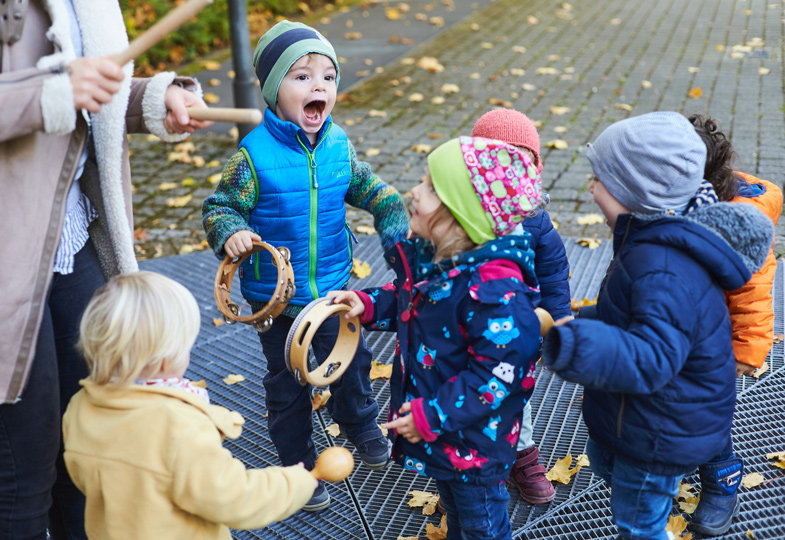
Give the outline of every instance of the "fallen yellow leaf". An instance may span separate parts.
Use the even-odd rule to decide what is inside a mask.
[[[690,89],[687,96],[693,99],[697,99],[701,97],[702,95],[702,89],[699,87],[695,87],[691,89]]]
[[[630,112],[634,109],[631,105],[623,103],[618,103],[614,105],[614,108],[618,110],[623,110],[627,112]]]
[[[223,380],[224,383],[228,385],[232,385],[241,382],[245,381],[245,377],[239,374],[231,374],[226,376]]]
[[[538,24],[539,21],[538,21],[537,17],[530,15],[526,17],[526,20],[527,24],[534,25]]]
[[[179,208],[187,205],[192,199],[192,195],[188,194],[183,196],[178,197],[168,198],[166,202],[167,207]]]
[[[212,321],[214,326],[217,327],[222,325],[225,324],[225,320],[222,318],[213,318]]]
[[[423,515],[431,515],[435,513],[439,497],[438,493],[432,493],[424,491],[415,490],[408,493],[412,496],[407,505],[412,508],[421,507]]]
[[[191,381],[191,385],[197,387],[203,388],[207,388],[208,386],[205,380],[201,379],[196,381]]]
[[[220,98],[217,94],[209,92],[204,92],[203,97],[204,101],[209,104],[214,104],[219,102]]]
[[[221,162],[217,160],[211,160],[204,165],[207,167],[215,167],[221,165]]]
[[[765,478],[760,474],[756,472],[754,472],[744,476],[741,481],[742,485],[749,489],[756,487],[764,482]]]
[[[754,535],[753,531],[748,529],[745,533],[745,537],[749,539],[750,540],[755,540],[756,538],[755,533]]]
[[[641,86],[644,88],[651,88],[652,84],[651,82],[647,80],[643,80],[642,82],[641,80]]]
[[[570,108],[565,106],[553,106],[551,107],[550,108],[550,112],[555,115],[561,115],[565,114],[570,111]]]
[[[196,183],[193,177],[188,177],[184,179],[183,179],[181,183],[182,187],[191,187],[195,186]]]
[[[700,70],[700,68],[699,67],[689,66],[687,69],[689,73],[695,74],[699,72]]]
[[[159,183],[158,189],[161,191],[165,191],[173,189],[179,186],[176,182],[164,182],[160,184]]]
[[[755,370],[752,375],[754,378],[758,378],[767,371],[768,371],[769,367],[768,363],[765,360],[764,363],[759,368],[755,369]]]
[[[535,70],[535,74],[540,75],[555,75],[560,73],[561,72],[557,69],[552,67],[540,67]]]
[[[785,338],[785,336],[782,334],[774,334],[773,337],[773,343],[778,343],[783,342],[783,341]]]
[[[604,216],[594,213],[592,213],[587,215],[578,217],[576,222],[580,225],[587,225],[604,224],[606,220]]]
[[[447,536],[447,529],[446,516],[442,515],[439,528],[435,527],[433,524],[429,523],[426,524],[426,532],[425,532],[427,540],[445,540]]]
[[[569,484],[573,475],[577,473],[582,468],[578,462],[574,468],[570,469],[572,462],[572,455],[568,454],[567,456],[557,461],[551,469],[546,474],[546,478],[551,481],[557,481],[564,484]]]
[[[763,67],[759,67],[758,72],[759,75],[766,75],[772,71],[768,68]]]
[[[565,140],[561,139],[557,139],[546,142],[545,146],[551,148],[557,149],[558,150],[562,150],[568,148],[568,144]]]
[[[331,396],[331,392],[328,390],[323,390],[325,391],[320,391],[314,394],[312,398],[312,410],[317,410],[322,406],[329,400]]]
[[[355,228],[355,232],[359,234],[363,234],[370,235],[376,234],[376,231],[374,227],[365,225],[359,225]]]
[[[424,153],[428,153],[432,150],[432,146],[428,144],[417,144],[412,147],[412,148],[415,152]]]
[[[358,40],[362,38],[362,33],[358,32],[348,32],[344,34],[345,39],[350,40]]]
[[[391,7],[386,7],[385,10],[385,16],[390,20],[397,20],[401,18],[401,13],[397,8]]]
[[[576,241],[578,244],[584,247],[588,247],[590,249],[595,249],[601,245],[602,241],[598,239],[594,238],[585,237],[577,240]]]
[[[377,148],[370,148],[365,151],[365,156],[368,157],[373,157],[379,155],[381,149]]]
[[[388,379],[391,377],[392,371],[392,364],[384,364],[374,360],[372,363],[370,371],[370,380],[373,380],[381,378]]]
[[[572,311],[579,311],[580,308],[584,306],[588,306],[597,304],[597,296],[592,300],[585,298],[582,300],[575,299],[571,299],[570,306]]]
[[[222,176],[221,172],[216,174],[212,175],[211,175],[207,177],[207,180],[210,184],[215,185],[219,183]]]
[[[219,62],[215,61],[206,61],[202,63],[205,70],[214,71],[218,70],[221,68],[221,64]]]
[[[408,97],[409,101],[414,102],[420,102],[424,100],[424,95],[420,93],[413,93]]]
[[[341,433],[340,428],[341,427],[337,424],[333,423],[326,428],[325,431],[328,434],[332,437],[335,438],[339,437]]]
[[[422,69],[424,69],[432,73],[438,73],[444,71],[444,67],[436,58],[432,57],[422,57],[416,62],[416,66]]]
[[[359,279],[365,278],[371,274],[371,268],[369,263],[363,261],[357,258],[353,258],[352,263],[351,274],[355,277]]]
[[[221,80],[217,78],[210,78],[207,82],[208,86],[214,87],[222,85],[221,84]]]
[[[441,90],[442,92],[447,94],[458,93],[460,90],[459,86],[455,84],[451,83],[446,83],[442,85]]]
[[[431,25],[438,26],[443,26],[445,22],[443,17],[439,16],[434,16],[429,18],[429,22]]]
[[[677,538],[686,530],[687,524],[686,519],[682,516],[678,515],[676,516],[669,516],[668,522],[666,526],[666,531],[672,532]]]
[[[381,426],[383,425],[379,424],[378,425],[384,437],[387,437],[388,433],[388,429]]]
[[[373,109],[369,110],[368,115],[370,117],[382,117],[382,118],[387,116],[387,112]]]
[[[201,156],[193,156],[192,159],[192,165],[200,168],[204,166],[205,164],[205,159]]]

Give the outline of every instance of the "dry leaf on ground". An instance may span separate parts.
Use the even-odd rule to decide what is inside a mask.
[[[540,67],[535,70],[535,74],[540,75],[556,75],[560,73],[561,72],[557,69],[552,67]]]
[[[217,94],[209,92],[205,92],[203,95],[203,99],[206,103],[210,104],[214,104],[220,102],[220,98]]]
[[[772,459],[776,460],[771,464],[774,466],[785,470],[785,451],[781,452],[775,452],[766,454],[766,458],[770,460]]]
[[[692,540],[692,534],[688,533],[682,535],[686,529],[687,523],[684,517],[680,515],[676,516],[670,516],[666,527],[666,531],[670,531],[674,536],[675,538],[683,540]]]
[[[207,177],[207,180],[209,184],[215,185],[219,183],[222,176],[221,172],[216,174],[212,175],[211,175]]]
[[[222,318],[213,318],[212,320],[213,326],[217,327],[222,325],[225,324],[225,320]]]
[[[422,69],[424,69],[432,73],[438,73],[444,71],[444,66],[439,62],[437,58],[433,57],[429,57],[425,56],[427,57],[422,57],[416,62],[416,66]]]
[[[460,90],[459,86],[455,84],[451,83],[446,83],[442,85],[441,90],[442,92],[447,94],[458,93]]]
[[[328,389],[324,391],[319,391],[314,394],[312,398],[312,410],[316,410],[323,406],[331,397],[331,393]]]
[[[196,381],[191,381],[191,385],[197,387],[203,388],[207,388],[208,386],[205,380],[201,379]]]
[[[756,487],[762,484],[766,480],[760,473],[754,472],[743,476],[741,483],[742,485],[749,489]]]
[[[376,231],[374,227],[366,225],[359,225],[355,228],[355,232],[359,234],[372,235],[376,233]]]
[[[432,150],[432,146],[428,144],[417,144],[412,147],[412,148],[415,152],[422,153],[428,153]]]
[[[773,343],[778,343],[783,342],[784,339],[785,341],[785,335],[781,334],[774,334],[773,337]]]
[[[412,93],[408,98],[409,101],[414,102],[420,102],[424,100],[424,95],[420,93]]]
[[[597,304],[597,296],[592,300],[585,298],[581,300],[575,299],[571,299],[570,306],[572,311],[578,311],[581,307],[593,305]]]
[[[232,385],[241,382],[245,381],[245,377],[239,374],[228,374],[223,380],[224,383],[228,385]]]
[[[370,109],[372,110],[369,110],[368,115],[370,117],[382,117],[382,118],[387,116],[387,112],[385,111],[378,110],[374,109]]]
[[[432,493],[424,491],[415,490],[408,493],[413,497],[407,502],[408,506],[413,508],[418,507],[422,507],[422,515],[431,515],[435,513],[439,497],[438,493]]]
[[[182,196],[178,197],[168,198],[166,202],[167,207],[179,208],[185,206],[189,203],[193,196],[189,194]]]
[[[336,438],[340,436],[340,426],[334,423],[325,428],[325,432],[331,436],[331,437]]]
[[[570,453],[563,458],[557,461],[551,469],[546,474],[546,478],[551,481],[557,481],[564,484],[569,484],[573,475],[577,473],[581,469],[580,456],[579,457],[579,461],[574,468],[570,469],[573,459]]]
[[[578,244],[584,247],[588,247],[590,249],[595,249],[601,245],[602,241],[595,238],[584,237],[577,240],[576,241]]]
[[[769,367],[768,363],[765,360],[764,363],[758,368],[753,372],[752,377],[757,378],[758,378],[767,371],[768,371]]]
[[[368,263],[357,258],[353,258],[352,263],[351,274],[355,277],[359,279],[365,278],[371,274],[371,267]]]
[[[703,93],[701,88],[700,87],[697,87],[690,89],[687,96],[693,99],[697,99],[701,97]]]
[[[618,110],[623,110],[627,112],[630,112],[634,109],[631,105],[623,103],[618,103],[614,105],[614,108]]]
[[[219,62],[215,61],[206,61],[202,63],[205,70],[214,71],[218,70],[221,68],[221,64]]]
[[[440,522],[440,525],[437,529],[433,524],[429,523],[426,524],[426,540],[446,540],[447,530],[446,516],[443,515]]]
[[[176,182],[162,182],[157,188],[161,191],[165,191],[173,189],[179,186]]]
[[[576,222],[580,225],[587,225],[604,224],[606,220],[603,215],[592,213],[587,215],[578,217]]]
[[[553,148],[557,150],[563,150],[568,148],[568,144],[565,140],[561,139],[555,139],[545,143],[545,146],[549,148]]]
[[[388,379],[391,377],[392,371],[392,364],[384,364],[374,360],[372,363],[370,371],[370,379],[373,380],[381,378]]]
[[[553,106],[551,107],[550,108],[550,112],[555,115],[561,115],[565,114],[570,111],[570,108],[565,106]]]
[[[358,32],[348,32],[344,34],[345,39],[350,40],[358,40],[362,38],[362,33]]]

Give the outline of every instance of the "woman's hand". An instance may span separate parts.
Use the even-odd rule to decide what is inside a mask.
[[[206,108],[207,106],[203,100],[195,94],[177,85],[171,85],[167,87],[164,101],[167,110],[167,114],[164,120],[164,125],[167,131],[174,134],[192,133],[197,129],[201,129],[210,126],[214,122],[197,120],[190,117],[186,107]]]
[[[248,230],[242,230],[233,234],[224,244],[224,250],[228,256],[234,259],[240,257],[253,250],[253,241],[261,242],[261,238],[259,235]]]
[[[416,443],[422,440],[422,436],[417,429],[412,415],[410,414],[411,410],[411,406],[410,402],[406,402],[401,405],[398,412],[401,416],[394,420],[381,425],[382,428],[387,429],[392,429],[396,430],[398,434],[402,436],[412,443]]]
[[[357,294],[353,291],[329,291],[326,296],[333,299],[333,303],[345,304],[351,308],[344,316],[347,319],[361,316],[365,310],[365,305]]]
[[[748,376],[752,376],[757,369],[753,366],[736,361],[736,376],[738,377],[742,375]]]
[[[121,67],[108,57],[97,58],[93,57],[79,57],[68,64],[67,70],[71,83],[73,93],[74,105],[77,110],[83,109],[95,114],[100,112],[102,105],[109,103],[120,88],[125,75]]]

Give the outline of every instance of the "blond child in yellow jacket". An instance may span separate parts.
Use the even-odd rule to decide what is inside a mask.
[[[221,444],[224,437],[239,438],[244,420],[239,413],[209,404],[205,394],[183,378],[199,327],[199,309],[193,296],[181,285],[164,276],[150,272],[138,272],[114,277],[94,295],[81,320],[79,345],[87,361],[91,373],[68,406],[63,421],[66,466],[76,486],[86,495],[85,528],[90,539],[231,539],[229,527],[241,529],[259,528],[293,514],[309,500],[318,482],[301,466],[248,469]]]

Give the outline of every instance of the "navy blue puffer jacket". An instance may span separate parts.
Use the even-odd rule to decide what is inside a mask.
[[[731,328],[723,291],[740,288],[763,262],[772,240],[772,223],[759,211],[746,205],[723,203],[707,206],[685,217],[671,217],[647,220],[627,214],[619,216],[614,233],[614,258],[602,285],[597,304],[597,320],[577,319],[550,331],[543,344],[543,362],[565,379],[584,385],[583,415],[592,439],[605,449],[646,470],[663,475],[683,474],[716,456],[728,441],[735,404],[735,364],[731,341]]]

